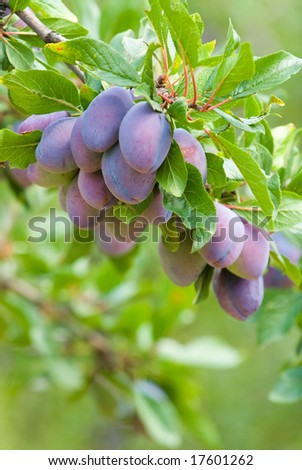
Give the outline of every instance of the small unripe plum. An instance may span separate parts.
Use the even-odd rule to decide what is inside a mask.
[[[27,174],[28,178],[32,183],[45,188],[56,188],[67,183],[69,181],[75,176],[75,172],[65,173],[60,174],[58,173],[51,173],[43,169],[39,163],[35,163],[28,166],[27,170]]]
[[[80,192],[84,200],[92,207],[96,209],[103,209],[111,200],[113,196],[109,190],[106,185],[101,171],[96,172],[92,173],[86,173],[81,170],[78,176],[78,184]]]
[[[248,221],[243,220],[246,238],[241,253],[235,262],[227,268],[231,272],[236,275],[248,279],[255,279],[263,276],[268,264],[270,247],[267,233],[258,227],[247,222]]]
[[[237,260],[242,251],[245,238],[245,231],[243,222],[238,215],[228,208],[221,204],[215,202],[217,222],[216,230],[212,238],[200,251],[200,253],[211,267],[224,268],[230,266]]]
[[[23,121],[18,128],[17,132],[22,133],[29,132],[37,130],[43,131],[52,123],[61,119],[68,117],[70,113],[63,111],[54,112],[46,114],[36,115],[32,115]]]
[[[197,139],[190,133],[184,129],[179,128],[174,131],[173,138],[179,146],[185,161],[195,166],[199,171],[205,183],[207,176],[207,162],[205,153],[203,148]]]
[[[165,245],[161,239],[159,243],[159,254],[162,267],[169,279],[175,284],[179,286],[188,286],[197,280],[199,276],[206,266],[206,263],[202,257],[197,253],[191,253],[192,245],[192,241],[187,233],[180,241],[178,251],[174,252],[170,251]]]
[[[126,162],[118,144],[106,151],[102,159],[102,171],[105,182],[111,193],[118,199],[123,202],[130,204],[137,204],[146,199],[153,189],[155,182],[155,173],[142,174],[132,169]]]
[[[122,256],[126,254],[133,249],[135,245],[134,241],[126,240],[121,241],[117,239],[111,226],[104,221],[100,221],[102,222],[96,227],[96,241],[100,251],[113,257],[118,257]]]
[[[103,92],[93,100],[83,115],[82,128],[82,135],[85,145],[94,152],[104,152],[112,146],[117,143],[118,139],[119,128],[123,118],[133,105],[129,92],[119,87],[112,87]]]
[[[88,148],[85,144],[83,140],[82,133],[82,127],[83,115],[79,118],[78,118],[73,128],[71,135],[70,144],[73,157],[79,169],[87,173],[93,172],[97,171],[101,169],[101,160],[102,154],[93,151]]]
[[[119,142],[121,150],[128,165],[138,172],[145,173],[153,173],[158,169],[165,159],[170,149],[172,139],[170,125],[165,115],[154,111],[147,102],[142,102],[135,105],[125,116],[121,124],[119,134]]]
[[[153,199],[147,208],[143,211],[140,217],[145,219],[149,224],[156,225],[160,225],[168,222],[172,215],[172,212],[165,209],[163,205],[163,194],[158,189],[154,191]]]
[[[43,132],[41,140],[36,149],[36,158],[38,163],[47,171],[54,173],[66,173],[78,169],[73,157],[70,145],[70,140],[73,127],[76,122],[76,118],[65,118],[54,122],[47,127]]]
[[[76,177],[70,184],[67,191],[66,198],[66,206],[68,214],[73,223],[78,227],[84,229],[91,229],[95,226],[98,221],[99,212],[97,209],[93,208],[86,203],[82,197],[78,185],[78,178]]]
[[[213,283],[214,291],[221,306],[229,315],[239,320],[245,320],[258,310],[262,303],[264,294],[264,285],[262,276],[256,279],[245,279],[235,275],[226,269],[216,270]]]

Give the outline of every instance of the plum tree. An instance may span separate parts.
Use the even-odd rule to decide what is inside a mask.
[[[136,204],[146,199],[153,189],[155,182],[155,173],[142,174],[132,169],[126,162],[118,144],[106,151],[102,159],[102,171],[105,182],[111,193],[118,199],[129,204]]]
[[[161,191],[157,188],[153,192],[153,197],[148,207],[142,212],[141,217],[145,219],[149,224],[158,225],[163,224],[168,222],[172,215],[172,212],[165,209],[163,205],[163,195]]]
[[[128,91],[120,87],[112,87],[103,92],[92,101],[86,111],[84,112],[82,120],[82,135],[85,145],[94,152],[104,152],[112,146],[117,143],[118,139],[119,128],[123,118],[133,105],[131,97]]]
[[[200,254],[202,255],[209,265],[218,268],[224,268],[233,264],[238,258],[243,248],[245,237],[245,232],[244,225],[239,216],[238,216],[229,208],[219,203],[215,203],[217,222],[216,230],[210,241],[200,250]]]
[[[269,259],[270,243],[269,245],[268,233],[258,227],[247,222],[246,220],[242,219],[244,226],[246,238],[241,253],[234,263],[226,268],[236,275],[248,279],[254,279],[263,276],[268,264]]]
[[[78,185],[78,177],[75,177],[70,184],[67,191],[66,198],[66,206],[68,214],[73,223],[78,227],[84,229],[92,229],[96,225],[98,221],[99,211],[92,207],[87,204],[82,197]]]
[[[88,148],[85,144],[82,135],[82,131],[83,115],[79,118],[78,118],[72,130],[70,142],[71,149],[73,157],[79,169],[87,173],[93,172],[97,171],[101,169],[101,158],[102,154],[93,151]]]
[[[195,166],[199,171],[205,183],[207,176],[207,162],[205,153],[203,148],[196,138],[185,129],[179,128],[174,131],[173,138],[179,146],[185,161]]]
[[[77,118],[64,118],[54,122],[47,127],[44,131],[40,142],[36,150],[36,158],[38,163],[47,171],[54,173],[67,173],[76,169],[78,169],[73,157],[70,145],[70,139],[73,127],[75,124]]]
[[[47,171],[38,163],[35,163],[28,166],[27,171],[27,176],[30,182],[39,186],[46,188],[57,188],[62,185],[63,185],[72,179],[75,175],[74,171],[67,173],[51,173]]]
[[[170,251],[161,239],[159,243],[159,251],[160,261],[163,269],[166,274],[173,283],[179,286],[188,286],[197,280],[197,279],[206,266],[206,263],[202,257],[197,253],[191,254],[192,245],[192,241],[188,233],[184,231],[184,236],[181,237],[179,245],[178,251],[174,252]]]
[[[147,102],[142,102],[135,105],[125,116],[121,124],[119,134],[119,142],[121,150],[128,165],[135,170],[142,173],[151,173],[156,171],[164,161],[170,149],[172,137],[170,125],[167,119],[163,113],[159,113],[154,111]]]
[[[96,241],[100,251],[112,257],[119,257],[124,255],[133,249],[135,245],[135,242],[130,240],[124,240],[122,241],[117,239],[111,226],[103,220],[98,225],[95,230],[96,236]]]
[[[30,116],[21,123],[17,130],[18,133],[22,133],[29,132],[37,130],[43,131],[52,123],[61,119],[68,117],[70,113],[63,111],[54,112],[46,114],[34,115],[36,114]]]
[[[85,202],[96,209],[101,209],[105,207],[111,200],[113,196],[109,190],[106,185],[101,171],[96,172],[92,173],[87,173],[81,170],[78,176],[78,184],[79,190]]]
[[[245,320],[259,309],[263,300],[264,292],[264,285],[262,276],[256,279],[245,279],[237,276],[226,269],[216,270],[213,283],[214,291],[221,306],[229,315],[239,320]]]

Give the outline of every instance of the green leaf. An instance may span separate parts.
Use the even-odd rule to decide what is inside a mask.
[[[54,17],[56,18],[43,18],[42,22],[50,29],[63,36],[68,39],[75,38],[81,36],[85,36],[90,32],[85,28],[81,25],[67,19]]]
[[[57,60],[74,64],[80,63],[92,70],[103,80],[107,81],[108,83],[120,86],[136,86],[140,84],[141,80],[133,66],[126,60],[114,49],[104,42],[99,40],[95,40],[88,38],[80,38],[54,44],[47,44],[44,49],[52,54]]]
[[[135,396],[135,404],[138,415],[150,437],[161,445],[174,448],[179,446],[181,442],[181,427],[180,418],[176,409],[173,404],[163,390],[153,383],[145,381],[137,381],[134,388]]]
[[[293,178],[291,182],[287,185],[286,190],[287,191],[293,192],[299,195],[302,195],[302,166]]]
[[[281,203],[282,195],[281,188],[281,184],[279,175],[275,173],[268,179],[268,187],[271,198],[272,201],[276,209],[278,209]]]
[[[47,0],[30,0],[30,7],[39,17],[44,18],[62,18],[74,22],[78,21],[76,16],[65,6],[62,0],[52,0],[51,2]]]
[[[236,116],[235,116],[230,112],[227,113],[217,108],[214,111],[222,117],[228,122],[236,128],[246,132],[253,133],[259,133],[259,129],[255,127],[252,127],[244,122],[244,120]],[[260,132],[264,132],[261,127]]]
[[[11,64],[17,69],[22,70],[26,70],[30,69],[33,64],[35,60],[35,57],[31,49],[25,44],[17,39],[11,37],[9,40],[5,41],[5,47],[7,56]]]
[[[231,143],[220,136],[215,136],[215,141],[216,139],[226,155],[230,157],[236,164],[238,168],[244,177],[250,188],[257,200],[265,215],[269,216],[273,216],[275,212],[275,208],[271,198],[268,186],[268,181],[265,175],[260,168],[258,164],[248,152]]]
[[[263,303],[256,315],[257,325],[257,337],[258,341],[262,346],[279,340],[294,326],[296,318],[302,310],[302,299],[301,294],[294,291],[287,290],[285,295],[284,290],[272,289],[265,290],[265,295]]]
[[[92,100],[98,96],[98,92],[97,92],[85,84],[83,84],[80,89],[80,96],[81,104],[84,110],[89,106]]]
[[[194,121],[190,121],[187,116],[188,112],[188,105],[186,99],[182,97],[178,99],[170,106],[168,110],[168,114],[180,124],[184,125],[193,129],[201,130],[204,129],[204,120],[202,119],[195,119]]]
[[[132,205],[122,204],[124,205],[118,205],[114,207],[114,216],[119,219],[123,222],[127,224],[128,224],[132,222],[143,213],[143,212],[150,204],[152,200],[152,195],[153,194],[149,195],[147,199],[138,204]]]
[[[241,45],[238,55],[232,55],[226,58],[221,64],[218,69],[213,85],[214,90],[218,89],[217,95],[224,96],[228,94],[236,88],[238,84],[244,80],[248,80],[253,77],[255,70],[253,55],[250,43],[245,43]]]
[[[167,23],[164,18],[162,14],[162,8],[160,4],[159,0],[149,0],[149,2],[151,9],[146,11],[146,13],[149,19],[153,26],[162,47],[164,47],[166,43],[167,39],[168,31]]]
[[[8,129],[2,129],[0,132],[0,158],[2,162],[8,161],[11,168],[18,168],[22,169],[27,167],[30,164],[36,161],[35,156],[35,150],[41,138],[42,132],[38,131],[22,134],[18,134]]]
[[[207,177],[207,182],[214,188],[219,187],[223,187],[227,184],[227,179],[226,174],[224,168],[224,164],[225,160],[221,157],[217,155],[210,153],[206,153],[207,163],[207,168],[208,172]]]
[[[159,0],[159,3],[164,13],[164,19],[167,24],[177,51],[187,65],[194,68],[198,64],[199,54],[199,48],[201,44],[201,28],[202,22],[199,16],[198,23],[195,17],[190,15],[187,9],[180,0],[174,0],[172,3],[171,0]]]
[[[163,203],[165,208],[175,213],[181,217],[182,221],[187,228],[194,230],[194,234],[193,251],[197,251],[208,242],[214,233],[216,226],[215,221],[216,212],[215,205],[205,189],[202,178],[197,168],[190,164],[186,163],[188,174],[187,184],[183,196],[178,198],[170,194],[163,190]]]
[[[194,300],[194,304],[197,304],[207,299],[209,295],[214,273],[214,268],[210,267],[208,264],[200,275],[198,279],[195,283],[196,296]]]
[[[157,173],[157,180],[164,189],[169,193],[177,197],[181,197],[185,190],[187,182],[188,177],[188,173],[186,165],[183,156],[179,147],[177,143],[173,141],[168,154],[164,162],[159,169]]]
[[[161,46],[152,42],[148,47],[147,54],[146,52],[144,67],[142,73],[142,81],[148,85],[150,89],[150,96],[154,97],[155,95],[156,97],[156,92],[154,79],[153,62],[153,58],[154,52]]]
[[[231,19],[229,19],[229,26],[227,35],[227,39],[224,51],[224,56],[227,57],[231,55],[240,45],[240,38],[238,34],[235,30],[231,21]]]
[[[216,370],[233,368],[239,365],[242,361],[241,355],[238,351],[227,344],[219,338],[213,337],[204,337],[191,341],[190,343],[184,344],[179,343],[173,339],[165,338],[159,341],[156,348],[157,354],[161,360],[186,366],[203,367]]]
[[[294,367],[286,369],[279,377],[278,380],[270,394],[269,397],[270,400],[277,403],[294,403],[302,399],[302,367]]]
[[[63,110],[79,112],[80,100],[78,90],[74,83],[58,73],[50,71],[38,70],[32,70],[30,71],[14,71],[11,73],[0,77],[0,82],[8,87],[11,99],[14,104],[26,114],[43,114]]]
[[[302,280],[302,276],[301,272],[299,268],[296,264],[294,264],[285,256],[281,255],[277,252],[271,251],[271,259],[274,260],[274,265],[276,265],[282,271],[283,275],[285,275],[290,278],[293,282],[298,288],[301,284]]]
[[[244,217],[249,221],[257,225],[261,226],[268,231],[281,231],[291,229],[300,224],[302,216],[302,197],[294,193],[283,191],[280,205],[275,219],[267,218],[261,209],[258,205],[257,201],[253,200],[246,201],[243,203],[236,205],[236,212]],[[248,207],[248,210],[244,209]],[[254,210],[250,209],[254,208]]]
[[[233,97],[236,99],[242,98],[260,91],[269,90],[267,89],[275,88],[289,79],[293,75],[299,72],[302,66],[302,60],[284,51],[280,51],[273,54],[260,58],[255,61],[255,73],[252,79],[241,83],[234,92]]]
[[[12,12],[14,12],[18,11],[23,10],[30,5],[30,0],[10,0],[9,2],[9,6]]]

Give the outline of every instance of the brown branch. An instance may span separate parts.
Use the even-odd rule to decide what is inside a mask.
[[[25,22],[45,43],[56,43],[66,41],[66,38],[57,33],[46,26],[39,20],[31,10],[19,11],[15,12],[17,16]],[[84,75],[81,71],[76,65],[70,64],[66,64],[69,69],[73,71],[82,82],[85,83],[85,79]],[[2,0],[5,6],[9,7],[9,0]]]

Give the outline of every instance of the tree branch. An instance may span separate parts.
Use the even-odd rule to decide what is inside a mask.
[[[66,38],[55,32],[50,29],[41,22],[30,9],[25,11],[19,11],[15,12],[17,16],[25,22],[45,43],[56,43],[66,41]],[[85,79],[84,75],[79,68],[75,65],[70,64],[66,64],[70,70],[74,72],[83,83],[85,83]],[[9,7],[9,0],[2,0],[5,6]]]

